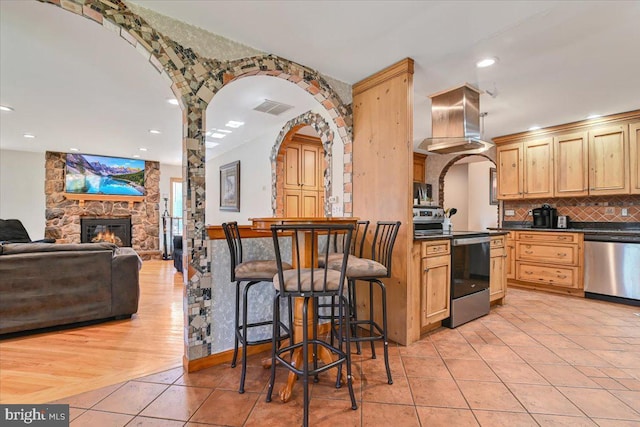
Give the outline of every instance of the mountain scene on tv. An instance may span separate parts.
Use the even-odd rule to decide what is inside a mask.
[[[71,193],[101,194],[110,195],[126,195],[139,196],[144,195],[144,177],[145,161],[141,160],[68,153],[66,158],[65,191]]]

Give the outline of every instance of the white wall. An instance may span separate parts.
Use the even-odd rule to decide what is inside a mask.
[[[44,238],[46,220],[45,215],[45,196],[44,192],[45,180],[45,154],[41,153],[6,150],[0,150],[0,219],[19,219],[23,224],[32,240],[36,240]]]
[[[468,163],[468,172],[469,182],[468,186],[469,196],[469,206],[474,210],[469,216],[469,230],[485,230],[489,227],[496,227],[498,218],[497,209],[497,205],[490,205],[489,186],[489,169],[496,166],[491,161],[484,161],[482,162]]]
[[[448,171],[445,177],[444,191],[445,197],[443,209],[457,208],[457,213],[451,219],[452,227],[454,231],[460,231],[469,230],[469,225],[468,221],[469,215],[469,200],[468,185],[469,177],[467,164],[454,164]]]

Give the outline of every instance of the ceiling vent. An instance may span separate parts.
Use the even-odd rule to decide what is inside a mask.
[[[263,103],[262,103],[253,109],[257,111],[277,116],[288,110],[292,109],[293,106],[271,100],[265,99]]]
[[[480,129],[480,122],[479,97],[481,92],[476,88],[468,84],[459,87],[435,94],[430,96],[432,103],[432,138],[425,139],[418,147],[431,153],[444,154],[473,151],[474,153],[485,151],[494,144],[481,140]]]

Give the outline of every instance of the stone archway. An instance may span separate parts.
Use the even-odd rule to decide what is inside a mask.
[[[283,212],[279,212],[278,208],[283,208],[282,178],[282,173],[278,173],[278,165],[282,163],[278,161],[280,150],[287,137],[301,128],[308,125],[314,129],[321,139],[324,153],[324,159],[327,166],[324,172],[324,180],[323,184],[326,194],[332,194],[332,151],[334,135],[330,128],[329,123],[319,114],[309,111],[291,120],[285,124],[277,137],[271,152],[270,158],[272,173],[272,209],[275,216],[282,215]],[[324,212],[327,213],[328,201],[325,200]]]
[[[184,227],[183,232],[185,260],[185,361],[206,357],[211,353],[211,307],[210,302],[212,278],[208,269],[207,237],[205,224],[206,192],[205,153],[206,108],[217,91],[232,80],[253,75],[268,75],[285,79],[309,92],[328,113],[332,118],[344,143],[345,163],[345,200],[351,200],[351,161],[352,143],[351,108],[343,103],[323,77],[315,70],[273,55],[262,55],[231,61],[221,61],[202,57],[189,48],[184,47],[151,27],[143,18],[132,12],[122,0],[85,0],[81,3],[70,0],[39,0],[93,21],[119,36],[133,46],[169,82],[183,112],[183,206]],[[345,204],[345,215],[352,215],[351,204]]]
[[[438,183],[439,187],[438,204],[440,206],[444,206],[444,187],[445,177],[448,171],[455,163],[464,158],[472,156],[478,156],[483,157],[495,164],[495,160],[485,154],[461,154],[451,159],[443,168],[439,176]]]

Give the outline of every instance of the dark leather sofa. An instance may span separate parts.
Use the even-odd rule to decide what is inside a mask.
[[[139,297],[139,269],[142,263],[133,248],[120,248],[110,243],[58,244],[44,243],[12,243],[0,242],[0,334],[4,334],[103,319],[128,317],[137,312]]]

